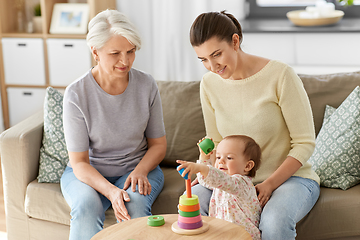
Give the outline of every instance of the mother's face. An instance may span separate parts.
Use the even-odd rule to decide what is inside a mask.
[[[198,57],[202,62],[206,69],[219,75],[223,78],[226,79],[230,78],[236,70],[237,62],[237,51],[239,48],[239,44],[235,41],[233,36],[233,41],[230,43],[224,40],[220,41],[217,37],[213,37],[199,46],[195,46],[194,49]],[[239,35],[234,34],[235,37]]]
[[[128,41],[124,36],[115,35],[100,49],[92,49],[93,53],[98,60],[98,66],[100,67],[101,71],[114,77],[127,77],[128,73],[130,70],[135,59],[135,55],[136,47]]]

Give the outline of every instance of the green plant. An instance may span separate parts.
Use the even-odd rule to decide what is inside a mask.
[[[39,3],[35,5],[34,8],[34,16],[41,16],[41,8],[40,3]]]
[[[341,5],[345,6],[349,6],[353,5],[354,1],[355,0],[338,0]]]

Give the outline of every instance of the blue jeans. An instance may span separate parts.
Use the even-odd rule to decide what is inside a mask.
[[[309,179],[293,176],[286,181],[273,192],[271,198],[262,210],[259,228],[262,233],[262,240],[291,240],[296,238],[296,223],[308,214],[315,204],[320,194],[320,188],[317,182]],[[198,184],[192,187],[192,193],[198,195],[201,208],[200,212],[202,215],[207,216],[209,203],[212,191]]]
[[[71,167],[66,167],[60,181],[62,194],[67,202],[71,209],[71,214],[70,233],[69,240],[88,240],[98,232],[102,230],[105,217],[105,211],[111,206],[111,202],[104,196],[86,184],[78,180],[75,176]],[[164,177],[162,171],[159,166],[158,166],[147,175],[152,188],[151,194],[146,196],[139,194],[138,191],[132,193],[131,186],[126,190],[130,198],[130,202],[124,202],[131,219],[151,215],[151,207],[156,198],[162,190],[164,183]],[[105,177],[109,182],[122,189],[126,179],[131,172],[125,174],[127,175],[116,177]]]

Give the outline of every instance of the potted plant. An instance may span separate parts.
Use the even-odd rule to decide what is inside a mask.
[[[339,0],[339,3],[344,6],[349,6],[353,5],[354,1],[355,0]]]
[[[42,25],[41,8],[40,3],[39,3],[34,6],[34,12],[33,10],[34,15],[33,20],[33,24],[35,32],[41,33],[42,31]]]

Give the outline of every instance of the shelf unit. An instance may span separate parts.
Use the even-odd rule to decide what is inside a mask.
[[[45,76],[45,85],[24,85],[8,83],[5,78],[4,56],[2,42],[0,41],[0,75],[1,97],[3,121],[5,129],[10,128],[8,93],[8,88],[37,88],[44,89],[51,85],[52,87],[49,77],[49,65],[47,39],[86,39],[86,34],[51,34],[49,33],[53,8],[56,3],[67,3],[67,0],[38,0],[41,6],[42,26],[43,31],[39,33],[34,33],[18,32],[17,17],[17,10],[15,6],[16,3],[22,1],[25,6],[33,5],[37,0],[0,0],[0,40],[4,38],[19,38],[28,39],[35,38],[43,40]],[[106,9],[116,9],[116,0],[88,0],[84,1],[89,5],[90,13],[89,19],[94,17],[99,12]],[[52,86],[62,89],[66,87],[65,83],[64,86]],[[21,56],[13,56],[16,58],[21,58]],[[25,17],[25,10],[23,10],[24,15]],[[92,63],[94,66],[94,62],[92,59]]]

